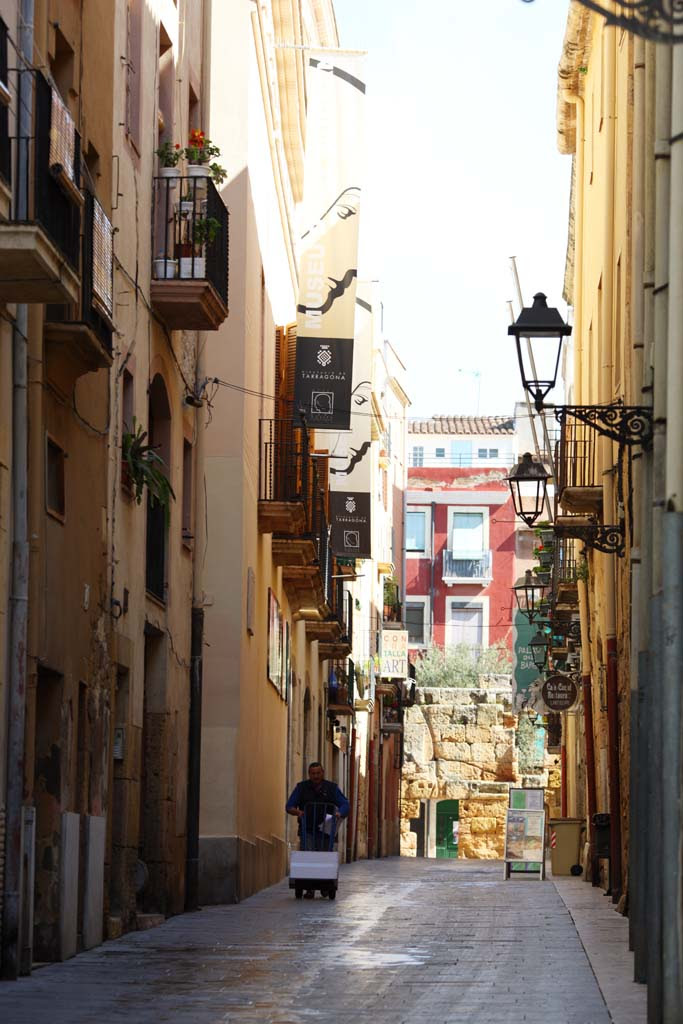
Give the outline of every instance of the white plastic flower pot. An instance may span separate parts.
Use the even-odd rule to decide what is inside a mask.
[[[180,176],[180,169],[176,166],[170,166],[168,167],[163,167],[159,168],[159,175],[160,177],[168,180],[168,187],[175,188],[177,184],[177,181]]]
[[[154,277],[157,279],[172,279],[176,277],[178,268],[177,260],[173,259],[168,259],[158,258],[154,260]]]
[[[209,166],[205,164],[187,164],[187,177],[194,178],[208,178],[211,173]]]
[[[205,257],[196,257],[193,259],[190,257],[181,257],[180,262],[180,278],[189,279],[203,279],[205,276]]]

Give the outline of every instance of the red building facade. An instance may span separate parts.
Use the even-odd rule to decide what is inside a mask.
[[[502,642],[512,651],[513,633],[513,586],[516,577],[515,554],[515,517],[506,477],[517,455],[515,424],[511,417],[436,417],[409,422],[409,464],[405,519],[406,551],[406,617],[412,648],[418,650],[432,645],[449,646],[465,643],[477,651]]]

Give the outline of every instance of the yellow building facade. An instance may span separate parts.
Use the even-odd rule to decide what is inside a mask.
[[[681,119],[683,54],[680,46],[646,41],[634,21],[614,26],[579,2],[571,2],[559,69],[557,126],[560,151],[572,155],[574,172],[565,294],[574,311],[574,332],[565,372],[566,402],[598,408],[595,416],[605,427],[605,405],[625,427],[619,442],[592,428],[563,429],[556,461],[558,511],[555,527],[583,515],[613,529],[612,542],[618,553],[604,553],[589,545],[586,575],[578,581],[581,629],[582,703],[579,714],[564,715],[568,813],[588,820],[587,878],[610,889],[613,901],[629,916],[636,980],[648,983],[648,1021],[679,1020],[683,1012],[680,935],[681,819],[680,815],[681,655],[681,435],[679,427],[682,344],[681,339]],[[609,834],[592,826],[595,813],[609,813]],[[619,3],[605,5],[615,14],[623,13]]]

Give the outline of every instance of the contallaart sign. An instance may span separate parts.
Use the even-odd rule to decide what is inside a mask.
[[[547,707],[556,712],[569,710],[576,703],[578,696],[578,688],[574,680],[569,675],[557,674],[548,678],[542,686],[542,697]]]
[[[408,632],[404,630],[383,630],[381,634],[381,658],[380,677],[385,678],[397,678],[404,679],[408,677]]]

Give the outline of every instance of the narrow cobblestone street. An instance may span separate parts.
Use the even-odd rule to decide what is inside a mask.
[[[134,1024],[224,1024],[306,1024],[316,1020],[338,1024],[348,1020],[388,1024],[548,1024],[604,1024],[645,1020],[629,1011],[611,1017],[569,910],[572,890],[580,895],[585,919],[591,887],[559,882],[562,898],[554,883],[518,879],[505,883],[498,862],[393,859],[359,862],[342,869],[338,900],[296,901],[285,881],[237,905],[212,908],[172,919],[154,930],[132,934],[61,964],[40,968],[29,978],[0,986],[0,1019],[6,1024],[30,1024],[49,1017],[51,1024],[106,1024],[126,1020]],[[629,977],[622,964],[606,964],[607,973],[628,1004]],[[645,991],[632,985],[636,998]]]

